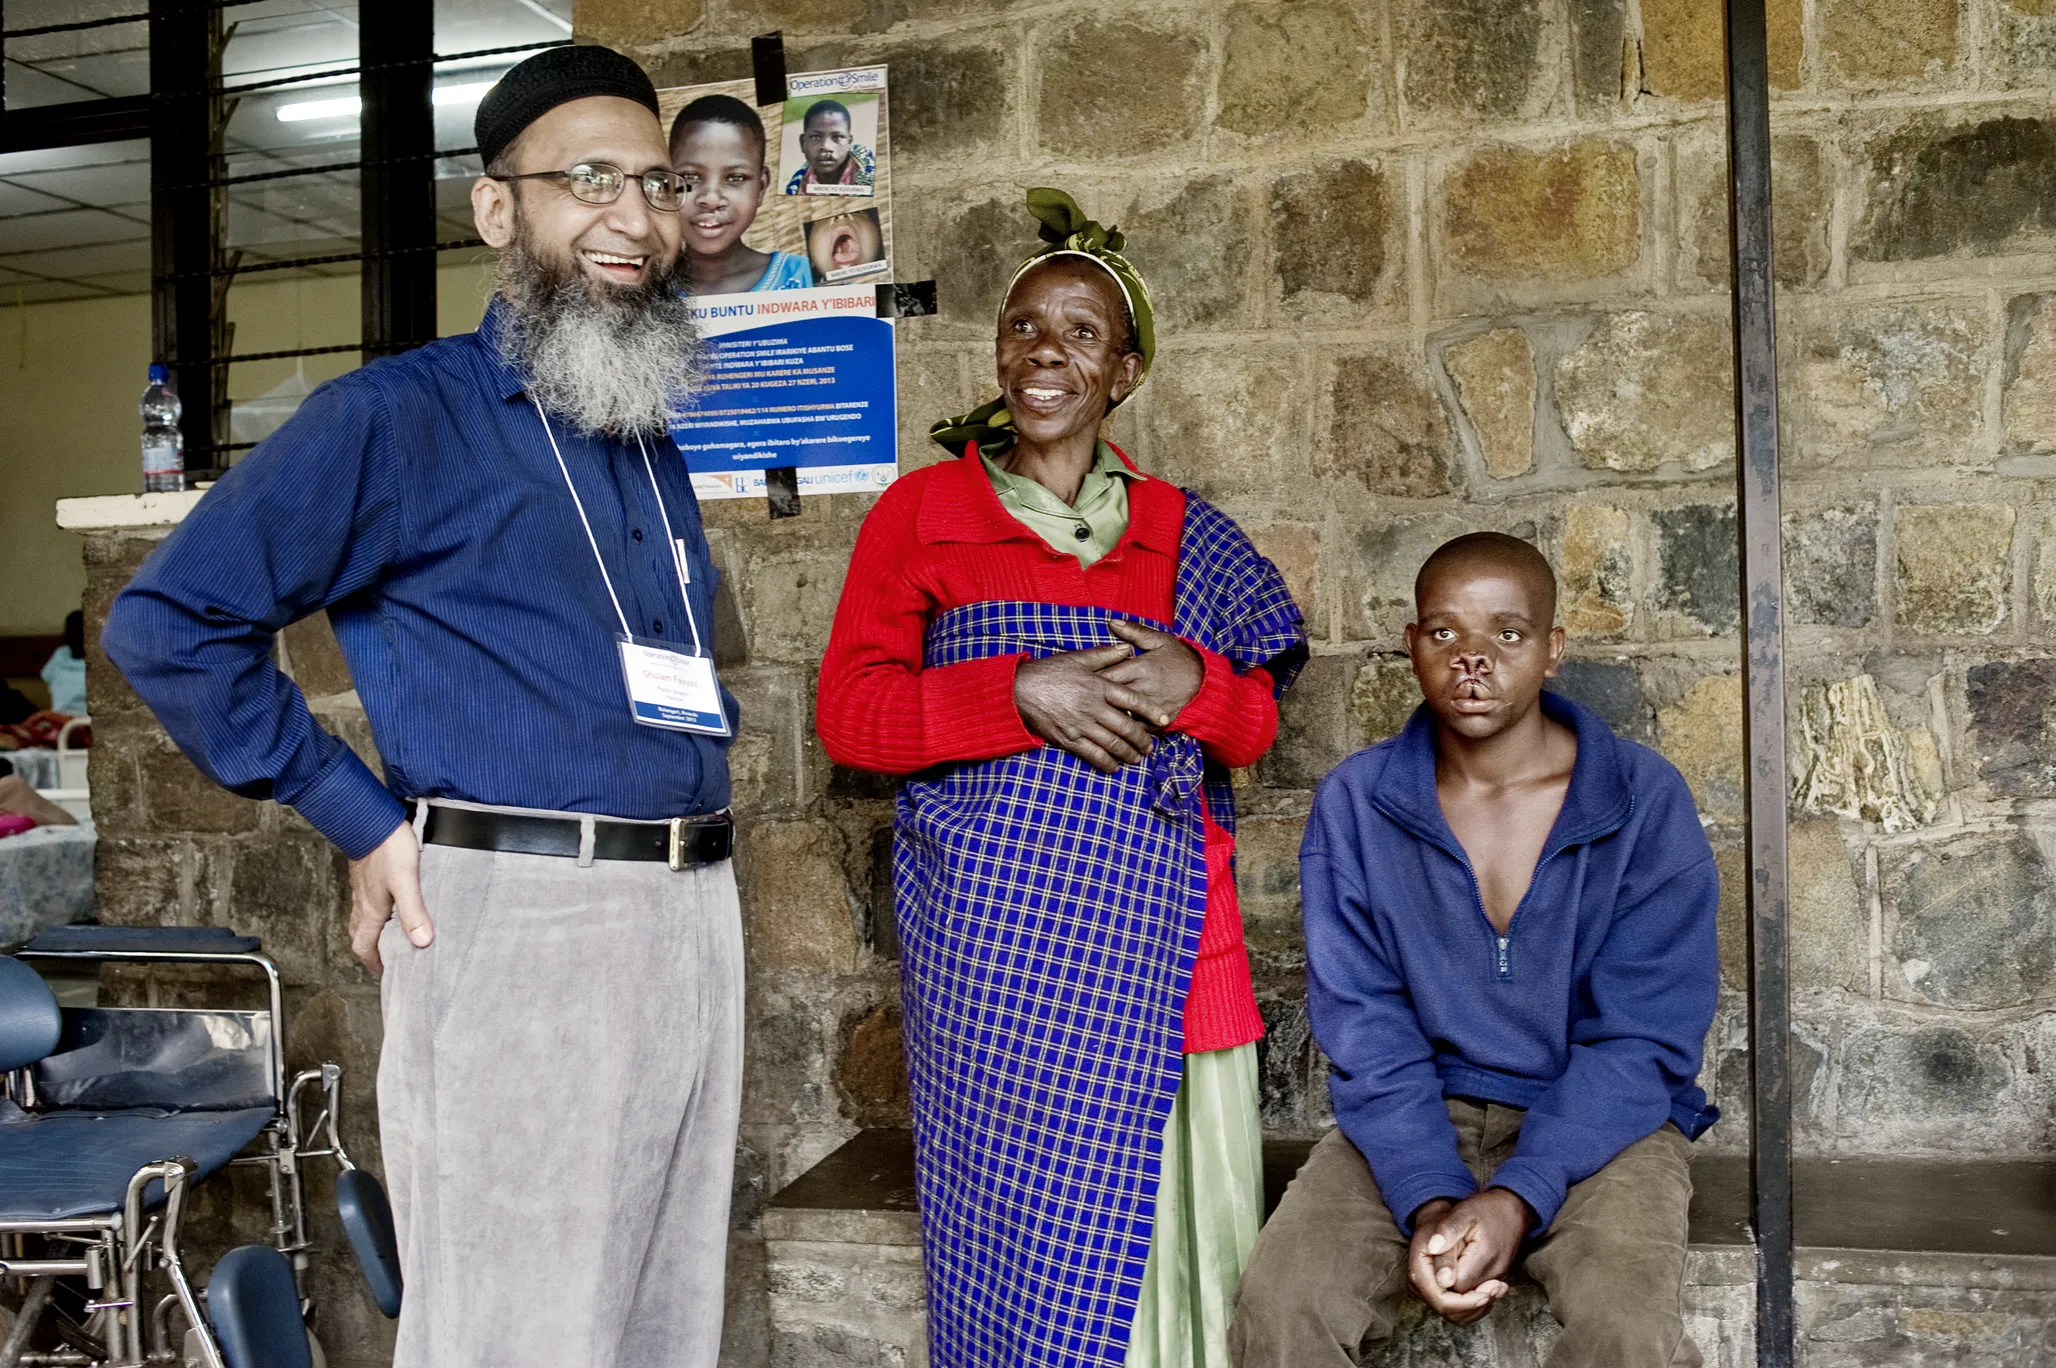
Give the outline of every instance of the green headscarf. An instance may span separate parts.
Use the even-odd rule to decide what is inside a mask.
[[[1153,307],[1146,283],[1121,252],[1126,240],[1117,228],[1106,228],[1087,217],[1068,193],[1050,188],[1033,188],[1027,192],[1027,208],[1041,224],[1039,235],[1044,244],[1027,258],[1009,280],[1000,305],[1001,320],[1015,284],[1032,268],[1056,256],[1078,256],[1094,262],[1113,276],[1127,304],[1131,346],[1143,359],[1132,393],[1144,383],[1155,353]],[[931,427],[931,439],[958,456],[974,441],[983,455],[998,457],[1011,449],[1017,435],[1003,398],[994,400],[965,414],[939,421]]]

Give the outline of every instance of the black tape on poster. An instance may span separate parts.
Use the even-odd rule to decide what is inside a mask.
[[[788,97],[787,69],[781,30],[751,38],[753,69],[756,88],[755,102],[759,107],[784,103]]]
[[[772,520],[799,516],[802,511],[795,466],[768,468],[764,473],[769,516]]]
[[[877,285],[877,316],[883,318],[900,318],[935,315],[937,309],[935,280]]]

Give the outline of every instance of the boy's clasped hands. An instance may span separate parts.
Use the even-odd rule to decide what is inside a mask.
[[[1415,1213],[1408,1265],[1411,1284],[1429,1307],[1454,1324],[1467,1325],[1484,1317],[1509,1288],[1505,1279],[1533,1223],[1533,1214],[1523,1199],[1507,1189],[1491,1188],[1457,1202],[1438,1198],[1422,1205]]]

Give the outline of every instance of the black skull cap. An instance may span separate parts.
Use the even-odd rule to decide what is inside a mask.
[[[597,45],[573,45],[546,49],[511,68],[480,101],[474,121],[475,138],[483,163],[489,168],[530,124],[557,106],[579,99],[598,96],[613,96],[636,101],[657,115],[658,101],[652,81],[634,60],[610,48]]]

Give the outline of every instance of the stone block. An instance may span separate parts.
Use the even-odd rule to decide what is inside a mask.
[[[1788,834],[1789,964],[1794,989],[1836,989],[1854,992],[1868,991],[1870,913],[1859,889],[1849,850],[1834,821],[1810,820],[1793,823]]]
[[[1903,629],[1937,634],[1988,635],[2006,621],[2011,580],[2011,548],[2015,519],[2015,509],[2005,504],[1936,504],[1903,506],[1896,511],[1894,525],[1896,620]]]
[[[1805,321],[1800,324],[1791,392],[1797,396],[1801,424],[1799,446],[1804,459],[1822,463],[1847,452],[1850,463],[1931,465],[1937,456],[1956,460],[1981,434],[1984,375],[1989,338],[1980,311],[1940,300],[1866,305]]]
[[[1269,7],[1237,6],[1226,11],[1217,126],[1252,136],[1332,130],[1364,119],[1379,80],[1376,58],[1377,36],[1362,7],[1328,0]]]
[[[1721,7],[1686,0],[1642,0],[1642,82],[1651,93],[1675,99],[1710,100],[1725,97],[1725,41]],[[1765,7],[1770,81],[1774,89],[1791,90],[1799,87],[1803,44],[1802,0],[1768,0]]]
[[[1848,507],[1833,507],[1783,518],[1787,601],[1794,623],[1850,628],[1867,627],[1876,613],[1877,510],[1873,504]]]
[[[1397,649],[1405,625],[1414,619],[1413,584],[1419,568],[1439,545],[1474,528],[1452,513],[1436,512],[1367,520],[1348,529],[1354,543],[1332,568],[1345,618],[1342,631],[1349,640],[1372,640]]]
[[[1313,169],[1284,175],[1271,186],[1270,209],[1274,278],[1288,309],[1338,304],[1358,314],[1388,294],[1388,281],[1403,259],[1398,233],[1405,192],[1393,186],[1382,164],[1372,159],[1317,164]]]
[[[881,1003],[847,1025],[836,1079],[849,1120],[862,1127],[910,1127],[908,1083],[903,1049],[901,1012],[896,1002]]]
[[[1819,16],[1825,71],[1833,82],[1860,88],[1914,82],[1929,90],[1945,81],[1956,61],[1962,0],[1821,0]]]
[[[745,1021],[745,1074],[742,1107],[742,1126],[777,1126],[781,1135],[790,1137],[792,1126],[842,1124],[841,1105],[833,1087],[831,1044],[837,1021],[834,998],[815,980],[798,979],[803,991],[795,993],[770,983],[753,953],[748,981],[750,989]],[[773,1190],[791,1177],[774,1167]],[[745,895],[743,908],[746,927],[752,908]]]
[[[2056,309],[2049,306],[2056,296],[2044,293],[2018,296],[2008,302],[2008,328],[2005,344],[2003,412],[2007,450],[2017,454],[2056,452]]]
[[[1965,683],[1972,755],[1979,776],[1995,793],[2011,797],[2056,797],[2056,715],[2050,704],[2056,697],[2056,659],[2042,658],[1983,663],[1967,669]]]
[[[1313,658],[1280,703],[1278,740],[1256,766],[1261,783],[1274,788],[1313,789],[1331,769],[1358,747],[1348,721],[1356,662],[1348,657],[1323,656]]]
[[[1362,745],[1371,745],[1400,733],[1422,702],[1422,693],[1410,659],[1404,655],[1374,654],[1358,668],[1352,692],[1351,708],[1355,734]]]
[[[786,532],[780,524],[778,532],[757,538],[739,581],[737,598],[749,642],[750,658],[760,664],[779,662],[818,666],[847,569],[856,529],[831,526],[822,521]]]
[[[1141,444],[1134,450],[1145,470],[1214,498],[1222,491],[1256,492],[1269,497],[1302,485],[1311,473],[1305,418],[1312,404],[1299,359],[1288,351],[1260,351],[1246,347],[1160,355],[1142,395]]]
[[[1889,833],[1914,829],[1932,821],[1940,794],[1928,784],[1909,738],[1892,724],[1872,677],[1866,674],[1804,689],[1799,702],[1797,727],[1790,733],[1795,752],[1791,765],[1794,805],[1802,810],[1868,822]]]
[[[180,838],[118,837],[101,835],[94,850],[95,915],[105,924],[143,926],[185,924],[186,867],[190,843]]]
[[[1779,135],[1772,142],[1773,266],[1776,284],[1790,288],[1819,284],[1831,265],[1831,234],[1835,181],[1821,144],[1808,136]],[[1680,137],[1673,162],[1674,192],[1678,202],[1678,274],[1682,283],[1725,290],[1729,281],[1731,228],[1725,153],[1718,136]]]
[[[901,279],[934,279],[937,283],[937,318],[953,335],[985,343],[985,365],[972,367],[971,383],[980,387],[991,383],[990,343],[996,332],[996,318],[1006,284],[1036,241],[1033,221],[1026,214],[1021,190],[1010,186],[985,196],[908,195],[895,209],[895,257]]]
[[[1443,232],[1447,271],[1451,279],[1476,275],[1492,281],[1545,276],[1553,280],[1587,280],[1623,273],[1636,266],[1640,256],[1640,178],[1634,147],[1602,139],[1579,139],[1553,150],[1500,147],[1479,151],[1453,173],[1443,189]]]
[[[1711,636],[1734,632],[1739,626],[1739,578],[1736,512],[1731,505],[1700,504],[1656,511],[1650,515],[1657,537],[1661,573],[1655,601],[1658,607],[1683,616],[1692,629]]]
[[[201,774],[166,738],[153,748],[141,748],[137,757],[141,775],[145,825],[156,831],[231,834],[256,830],[259,818],[259,804],[229,793]]]
[[[1574,91],[1580,114],[1588,114],[1611,107],[1622,100],[1628,84],[1628,54],[1625,0],[1574,0],[1571,8]]]
[[[739,702],[742,721],[728,750],[733,806],[746,819],[765,813],[794,810],[806,799],[801,762],[801,731],[810,727],[810,713],[806,706],[806,685],[794,669],[773,672],[761,668],[724,672],[723,681]]]
[[[1880,1023],[1855,1030],[1843,1044],[1836,1116],[1838,1134],[1871,1147],[1883,1144],[1894,1150],[1928,1149],[1949,1152],[1989,1151],[1998,1120],[2009,1108],[2015,1088],[2002,1047],[1958,1026],[1939,1024],[1908,1029]]]
[[[1310,638],[1320,640],[1328,634],[1323,605],[1319,596],[1320,566],[1320,533],[1318,527],[1296,522],[1244,523],[1243,528],[1255,549],[1278,569],[1301,612]]]
[[[1122,158],[1169,149],[1200,133],[1205,115],[1209,80],[1208,44],[1203,29],[1190,26],[1174,13],[1169,22],[1086,16],[1046,36],[1041,43],[1036,130],[1045,153],[1066,162]]]
[[[1556,62],[1562,60],[1549,10],[1532,0],[1404,0],[1394,7],[1393,22],[1402,97],[1410,123],[1437,116],[1447,119],[1507,119],[1540,113],[1553,93]]]
[[[349,907],[346,875],[333,848],[317,838],[278,838],[235,844],[225,906],[213,910],[209,921],[260,937],[288,986],[305,987],[330,983],[347,952],[345,932]]]
[[[1497,479],[1513,479],[1533,469],[1535,378],[1532,348],[1525,332],[1515,326],[1495,329],[1446,346],[1442,359],[1475,437],[1486,472]]]
[[[2039,999],[2056,973],[2056,881],[2035,841],[2017,830],[1965,836],[1893,853],[1881,875],[1895,972],[1887,971],[1884,984],[1890,996],[1960,1009],[2016,1008]]]
[[[858,952],[856,911],[847,876],[845,840],[838,829],[823,820],[759,821],[740,828],[736,863],[752,970],[846,973],[855,968]]]
[[[1696,472],[1730,461],[1734,455],[1731,341],[1723,320],[1632,311],[1604,316],[1584,343],[1560,357],[1555,365],[1555,390],[1562,423],[1580,462],[1588,468],[1649,472],[1671,462]]]
[[[1658,747],[1688,781],[1700,811],[1721,821],[1738,822],[1743,814],[1742,692],[1740,675],[1726,674],[1701,677],[1677,703],[1657,711]]]
[[[892,155],[903,165],[918,165],[955,159],[988,158],[1006,151],[1015,78],[1013,54],[994,36],[990,42],[961,46],[930,42],[899,44],[884,55],[890,69],[890,134]]]
[[[1645,745],[1654,741],[1654,712],[1635,667],[1624,659],[1612,661],[1566,658],[1550,688],[1596,713],[1618,734]]]
[[[2056,13],[2042,0],[2006,0],[1982,8],[1984,66],[1995,84],[2030,87],[2046,84],[2051,67],[2056,67]]]
[[[980,347],[978,374],[971,376],[960,351],[910,347],[903,339],[898,346],[896,361],[898,471],[903,474],[949,458],[949,453],[929,439],[929,429],[939,419],[969,411],[994,393],[990,346]],[[733,579],[723,580],[733,607]],[[738,640],[744,640],[737,614]],[[717,640],[721,625],[717,617]]]
[[[1255,207],[1253,199],[1225,176],[1180,179],[1167,200],[1145,205],[1128,215],[1125,224],[1130,243],[1129,254],[1149,282],[1160,338],[1183,330],[1236,324],[1250,307],[1254,293],[1252,274],[1260,256],[1255,243]]]
[[[1435,392],[1418,357],[1407,352],[1350,353],[1337,357],[1328,373],[1329,402],[1323,438],[1315,453],[1315,470],[1354,476],[1372,494],[1425,498],[1449,492],[1456,456],[1455,439],[1441,400]]]
[[[1560,551],[1556,559],[1560,593],[1559,617],[1571,637],[1610,637],[1624,634],[1632,625],[1636,609],[1635,585],[1637,560],[1629,513],[1616,507],[1577,502],[1564,509]]]
[[[1859,262],[1889,262],[1948,256],[1986,256],[2023,247],[2022,236],[2056,231],[2056,120],[1999,117],[1956,128],[1918,119],[1871,147],[1868,197],[1851,236],[1850,253]]]
[[[579,40],[624,49],[660,45],[697,27],[704,17],[704,0],[579,0],[574,17]]]
[[[1736,833],[1717,828],[1708,833],[1716,864],[1718,887],[1716,915],[1717,950],[1722,988],[1733,991],[1746,991],[1749,978],[1747,889],[1749,877],[1747,851]],[[1712,1099],[1717,1106],[1722,1104],[1717,1097]]]
[[[1237,820],[1235,870],[1238,899],[1244,922],[1246,942],[1253,956],[1304,956],[1304,944],[1300,918],[1298,855],[1305,822],[1297,817],[1253,816]]]
[[[1267,1034],[1259,1041],[1259,1107],[1266,1132],[1306,1133],[1309,1128],[1308,1107],[1310,1077],[1318,1067],[1319,1053],[1306,1014],[1303,995],[1290,1000],[1259,1000]]]
[[[325,610],[288,625],[282,634],[286,670],[309,699],[350,692],[355,687],[348,666],[334,635]]]
[[[791,1330],[774,1329],[771,1341],[771,1368],[907,1368],[912,1361],[904,1346],[842,1329],[823,1325],[811,1325]]]

